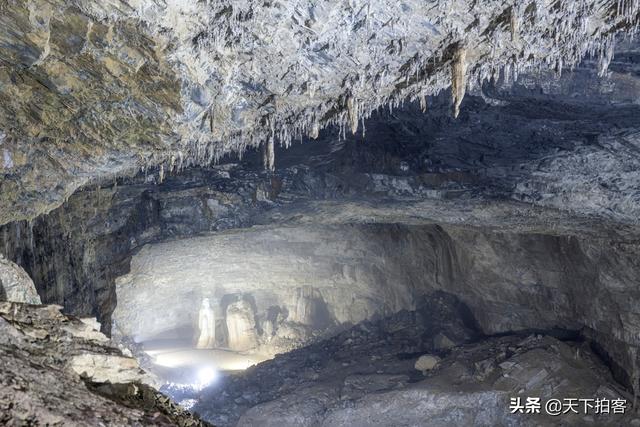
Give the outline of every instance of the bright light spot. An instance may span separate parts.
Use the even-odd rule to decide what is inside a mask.
[[[198,379],[198,385],[202,387],[208,386],[215,381],[218,377],[218,372],[211,367],[204,367],[199,370],[197,375]]]
[[[201,350],[183,347],[168,347],[144,351],[151,356],[155,365],[171,368],[181,368],[195,365],[202,366],[211,366],[218,371],[243,370],[270,358],[269,356],[259,355],[260,354],[244,355],[230,351],[217,349],[207,350]]]

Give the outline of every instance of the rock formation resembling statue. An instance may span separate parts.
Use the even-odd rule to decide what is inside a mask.
[[[238,351],[246,351],[256,348],[258,344],[258,338],[256,328],[255,314],[253,308],[249,302],[240,298],[228,306],[226,312],[226,322],[228,334],[228,345],[231,350]]]
[[[199,338],[196,345],[197,349],[204,349],[213,348],[215,345],[215,317],[208,298],[203,298],[198,317]]]

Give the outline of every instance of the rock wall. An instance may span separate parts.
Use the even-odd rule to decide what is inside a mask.
[[[449,226],[346,225],[318,227],[258,228],[145,246],[132,260],[131,272],[117,280],[118,305],[113,316],[120,333],[143,340],[193,323],[200,297],[209,297],[220,321],[224,320],[226,300],[242,295],[253,303],[260,343],[278,352],[277,342],[269,342],[265,332],[288,339],[295,346],[295,338],[308,338],[323,328],[308,319],[326,319],[332,327],[412,308],[419,295],[438,290],[453,293],[469,306],[481,329],[487,334],[533,329],[576,331],[597,342],[623,382],[630,386],[636,360],[635,350],[639,344],[640,313],[635,302],[640,299],[637,283],[640,279],[640,245],[631,242],[570,236],[487,231]],[[307,325],[312,327],[301,334],[290,330]],[[275,310],[280,313],[280,321],[272,322]]]
[[[147,245],[132,257],[130,273],[116,279],[118,302],[113,317],[117,333],[142,341],[161,336],[172,336],[173,331],[192,327],[201,300],[208,297],[219,321],[226,324],[227,345],[231,348],[246,350],[257,347],[259,334],[261,343],[269,342],[267,351],[280,350],[279,346],[290,347],[284,341],[303,340],[336,325],[357,323],[378,314],[387,314],[410,306],[424,271],[400,260],[409,253],[393,254],[399,249],[396,240],[405,238],[408,231],[400,227],[371,225],[316,228],[256,228]]]
[[[197,169],[184,173],[178,178],[168,175],[160,186],[153,175],[143,176],[104,188],[96,187],[73,194],[63,206],[30,222],[15,222],[0,227],[0,252],[26,270],[32,278],[43,302],[62,305],[68,313],[83,317],[96,317],[103,325],[103,330],[108,333],[111,323],[110,316],[116,304],[115,277],[128,272],[130,255],[141,245],[168,237],[187,236],[200,232],[241,226],[252,211],[251,204],[255,194],[255,184],[232,183],[229,173],[223,169],[205,171]]]
[[[72,195],[62,207],[30,222],[16,222],[0,227],[0,252],[27,271],[44,302],[62,304],[68,313],[98,318],[107,333],[111,325],[111,315],[116,305],[115,278],[128,272],[131,255],[147,243],[258,224],[339,227],[346,223],[397,223],[415,226],[435,223],[475,227],[475,234],[492,236],[489,243],[472,242],[457,246],[440,236],[432,237],[449,263],[429,261],[429,271],[451,276],[445,284],[462,294],[480,286],[486,294],[468,296],[486,303],[487,330],[533,325],[539,311],[527,308],[550,294],[559,300],[557,313],[546,307],[540,315],[545,326],[560,315],[570,320],[573,312],[562,307],[575,305],[580,314],[573,325],[592,324],[590,330],[617,331],[596,334],[609,350],[622,349],[614,358],[629,370],[632,366],[625,346],[636,322],[626,307],[631,304],[616,294],[618,288],[635,300],[632,284],[637,266],[632,261],[640,228],[636,222],[640,208],[637,118],[638,47],[622,45],[606,79],[597,80],[589,63],[561,79],[538,85],[539,79],[524,75],[511,88],[486,86],[469,93],[457,122],[450,117],[448,97],[430,97],[429,116],[410,106],[366,121],[367,137],[339,137],[340,130],[323,132],[318,142],[297,144],[285,151],[276,145],[277,165],[275,173],[261,173],[260,156],[253,152],[240,161],[206,169],[186,169],[177,174],[167,169],[148,170],[133,179],[119,179],[110,186],[92,187]],[[291,339],[306,334],[309,324],[323,321],[330,327],[332,318],[324,307],[331,302],[301,284],[287,299],[302,298],[289,312],[271,312],[257,323],[271,340]],[[559,272],[575,269],[584,280],[586,293],[600,301],[588,306],[580,292],[563,293],[544,283],[575,280],[572,274]],[[477,281],[466,276],[468,262],[479,268],[479,255],[467,254],[476,248],[484,252],[489,248],[506,261],[491,267],[492,258],[485,259]],[[224,339],[224,313],[218,313],[219,339]],[[522,288],[518,274],[535,281]],[[503,280],[509,283],[508,298],[501,296]],[[513,253],[503,253],[500,245],[519,249]],[[283,319],[288,316],[296,322],[282,327]],[[549,260],[546,254],[560,252],[562,256]],[[350,318],[336,307],[338,319]],[[513,308],[501,319],[501,307]],[[434,249],[416,246],[417,250],[426,253]],[[522,250],[528,257],[513,259]],[[368,305],[354,309],[362,313]],[[457,265],[454,273],[444,273]]]
[[[606,79],[598,79],[593,64],[588,63],[556,80],[549,79],[541,85],[535,76],[522,75],[514,85],[485,86],[470,92],[458,120],[451,119],[448,96],[431,97],[429,114],[425,116],[418,108],[410,106],[365,121],[367,137],[339,135],[340,130],[324,131],[317,142],[305,141],[286,150],[276,147],[277,165],[275,173],[261,173],[261,158],[255,152],[208,169],[152,169],[130,179],[119,179],[109,185],[89,187],[69,197],[63,206],[30,222],[14,222],[0,227],[0,253],[27,270],[44,302],[62,304],[69,313],[99,318],[108,333],[111,314],[116,304],[115,277],[128,272],[130,255],[146,243],[255,224],[430,223],[454,224],[521,233],[560,234],[634,240],[640,231],[636,220],[640,207],[637,117],[640,111],[636,101],[639,47],[621,43]]]
[[[227,332],[228,347],[232,350],[237,351],[245,351],[255,349],[258,345],[258,334],[254,310],[251,304],[246,300],[241,298],[227,306],[225,317]]]

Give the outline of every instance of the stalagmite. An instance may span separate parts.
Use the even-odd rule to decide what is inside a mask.
[[[241,298],[228,306],[226,312],[226,323],[228,335],[228,346],[231,350],[238,351],[246,351],[255,348],[258,344],[258,340],[256,328],[255,315],[252,306],[245,300]]]
[[[515,6],[513,6],[512,8],[511,6],[510,19],[511,41],[515,43],[519,41],[519,24],[517,12]]]
[[[208,298],[203,298],[200,309],[199,308],[198,318],[199,338],[196,345],[197,348],[202,349],[213,348],[215,345],[215,320],[213,311]]]
[[[303,324],[312,325],[314,316],[314,297],[316,296],[313,288],[304,287],[297,290],[297,294],[295,300],[295,304],[290,312],[290,317],[292,321]]]

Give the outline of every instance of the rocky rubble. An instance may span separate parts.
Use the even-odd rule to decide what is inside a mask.
[[[88,333],[87,324],[76,318],[62,314],[59,306],[44,306],[5,302],[0,304],[0,425],[19,425],[130,426],[154,425],[163,426],[204,426],[208,425],[178,407],[147,384],[150,380],[139,367],[135,359],[125,356],[121,350],[111,344],[103,335],[98,339],[99,332]]]
[[[549,336],[528,333],[490,337],[479,337],[465,309],[451,295],[436,293],[426,298],[416,311],[403,311],[387,318],[362,323],[332,338],[266,361],[237,376],[228,376],[196,396],[198,402],[194,409],[205,418],[221,426],[371,426],[414,426],[427,424],[431,426],[470,425],[479,426],[514,425],[616,426],[639,422],[631,409],[632,397],[612,380],[611,373],[591,351],[587,342],[565,341]],[[511,398],[539,397],[543,403],[552,398],[626,399],[626,414],[597,414],[592,410],[572,412],[555,417],[543,413],[535,414],[511,413]],[[439,362],[426,370],[418,370],[414,365],[423,358],[438,358]],[[449,349],[436,348],[437,335],[445,336],[455,345]]]

